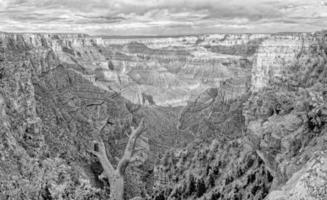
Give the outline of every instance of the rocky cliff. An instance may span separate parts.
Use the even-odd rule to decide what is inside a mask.
[[[277,77],[282,76],[281,72],[287,67],[293,64],[301,54],[303,52],[307,50],[310,46],[315,45],[315,37],[310,34],[296,34],[292,35],[275,35],[266,40],[265,39],[257,50],[256,57],[252,70],[252,76],[251,83],[253,91],[257,91],[269,85],[271,80]]]

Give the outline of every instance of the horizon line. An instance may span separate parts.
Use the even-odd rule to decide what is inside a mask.
[[[269,35],[276,34],[299,34],[303,33],[312,34],[327,31],[327,30],[323,29],[322,30],[314,31],[291,31],[271,32],[214,32],[200,33],[180,34],[165,34],[161,35],[157,34],[147,34],[143,35],[139,34],[133,35],[118,35],[92,34],[80,32],[43,32],[45,31],[36,32],[30,31],[32,32],[20,31],[0,31],[0,33],[11,34],[51,34],[51,35],[55,34],[64,35],[73,34],[80,35],[84,35],[92,37],[100,37],[102,38],[107,37],[108,39],[113,38],[111,39],[120,38],[154,38],[158,37],[163,38],[168,37],[172,37],[193,36],[211,35],[218,34],[242,34],[246,35],[247,34],[251,34],[255,35],[255,34],[259,35],[261,34],[265,35],[265,34]]]

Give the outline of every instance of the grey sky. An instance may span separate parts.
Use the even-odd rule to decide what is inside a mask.
[[[95,35],[161,35],[184,34],[192,34],[217,32],[288,32],[299,31],[303,32],[320,30],[327,27],[327,0],[0,0],[0,30],[12,32],[80,32]]]

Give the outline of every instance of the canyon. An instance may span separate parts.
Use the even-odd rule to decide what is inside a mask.
[[[137,161],[126,168],[124,198],[157,199],[264,199],[268,200],[309,199],[315,200],[327,198],[325,165],[326,155],[327,90],[326,86],[327,66],[327,33],[225,34],[208,34],[192,36],[142,37],[124,38],[92,36],[84,34],[4,33],[0,34],[0,107],[1,111],[0,174],[0,199],[110,199],[110,181],[99,178],[103,167],[97,158],[91,154],[93,142],[100,139],[104,141],[107,158],[114,166],[118,165],[133,130],[143,119],[146,127],[144,132],[135,143]]]

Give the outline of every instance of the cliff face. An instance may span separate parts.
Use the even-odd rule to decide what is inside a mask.
[[[293,35],[274,35],[263,41],[257,51],[256,54],[252,71],[251,86],[253,91],[257,91],[269,85],[271,80],[277,77],[281,77],[284,69],[295,63],[299,55],[303,52],[307,50],[310,46],[314,45],[315,39],[313,35],[309,34],[295,34]]]

